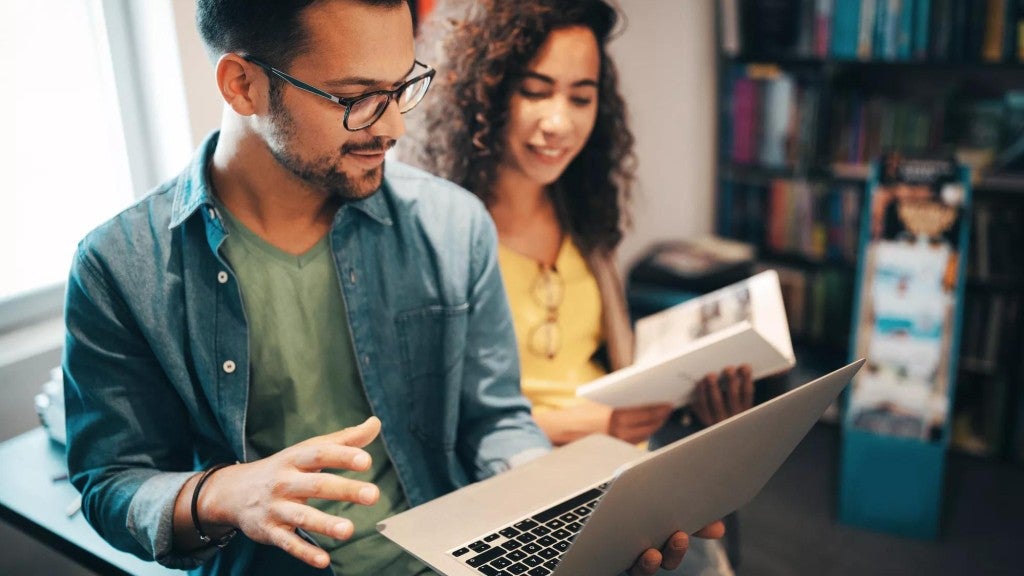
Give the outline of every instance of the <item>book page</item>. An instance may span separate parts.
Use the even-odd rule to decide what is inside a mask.
[[[747,280],[686,302],[638,321],[636,325],[636,345],[635,364],[650,364],[674,355],[694,341],[718,332],[741,322],[752,320],[751,301]]]

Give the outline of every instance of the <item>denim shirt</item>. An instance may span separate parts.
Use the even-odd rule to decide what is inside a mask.
[[[184,172],[88,235],[80,244],[71,269],[66,300],[64,371],[68,435],[68,463],[72,482],[83,495],[82,512],[99,534],[119,549],[178,568],[202,567],[201,574],[323,574],[272,547],[259,545],[239,534],[225,550],[179,555],[172,552],[172,513],[177,494],[194,471],[219,462],[250,461],[259,457],[247,443],[245,432],[250,368],[247,327],[239,285],[219,249],[228,233],[212,201],[207,167],[219,136],[213,133]],[[496,261],[496,231],[481,203],[456,185],[389,160],[381,189],[366,199],[345,204],[335,215],[330,240],[362,383],[371,408],[383,423],[382,436],[410,506],[418,505],[548,450],[549,443],[530,417],[530,406],[520,394],[518,359],[510,313]]]

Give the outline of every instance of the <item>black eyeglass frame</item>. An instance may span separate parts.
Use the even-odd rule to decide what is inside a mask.
[[[369,128],[380,118],[390,105],[393,100],[397,101],[400,94],[410,86],[427,78],[427,84],[423,89],[423,93],[413,106],[399,113],[403,114],[413,109],[422,99],[428,91],[436,70],[419,60],[414,60],[414,64],[426,68],[427,71],[408,80],[392,90],[378,90],[347,98],[337,96],[302,81],[258,59],[249,56],[241,55],[241,57],[297,88],[328,100],[345,108],[343,123],[345,129],[353,132]],[[361,101],[375,97],[386,94],[387,98],[383,106],[379,106],[372,119],[365,124],[357,128],[350,128],[349,123],[349,115],[352,108]]]

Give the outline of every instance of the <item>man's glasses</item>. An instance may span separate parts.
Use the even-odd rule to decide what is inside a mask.
[[[297,88],[329,100],[345,108],[343,124],[348,131],[356,131],[367,128],[376,122],[384,113],[393,99],[397,102],[400,113],[404,114],[416,106],[426,93],[435,74],[435,70],[419,61],[414,64],[427,70],[405,82],[393,90],[382,90],[370,92],[356,97],[348,98],[339,97],[295,78],[280,70],[252,57],[242,56],[248,61],[262,68],[269,74],[276,76]]]
[[[539,273],[531,288],[531,295],[536,303],[545,309],[546,314],[545,319],[531,330],[528,336],[528,347],[533,354],[550,359],[556,356],[561,347],[561,334],[558,322],[558,312],[564,297],[565,287],[564,282],[556,268],[545,266],[542,263],[539,267]]]

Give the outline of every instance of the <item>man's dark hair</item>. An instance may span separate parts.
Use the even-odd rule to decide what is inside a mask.
[[[325,0],[197,0],[196,24],[205,45],[208,56],[213,60],[228,52],[236,52],[256,57],[277,67],[285,67],[307,48],[308,36],[300,20],[302,12],[312,5]],[[362,4],[387,8],[409,4],[409,0],[355,0]]]

